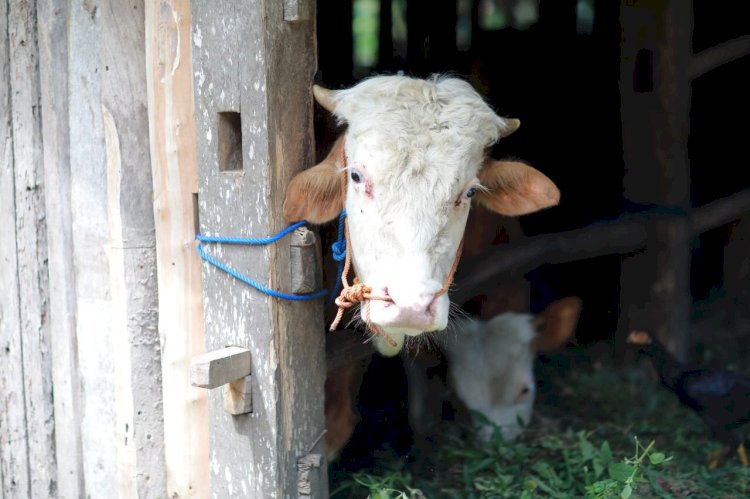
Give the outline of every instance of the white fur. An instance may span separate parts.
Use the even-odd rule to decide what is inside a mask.
[[[531,314],[503,313],[486,322],[465,319],[456,325],[460,341],[446,339],[443,346],[448,360],[449,382],[456,394],[469,409],[481,413],[500,427],[504,438],[510,440],[515,439],[522,430],[519,419],[526,424],[530,420],[534,402],[536,386],[533,371],[534,351],[532,341],[537,333],[533,326]],[[491,434],[492,428],[485,427],[480,430],[480,436],[487,440]]]
[[[453,261],[466,224],[471,201],[463,195],[469,187],[478,183],[476,177],[488,147],[512,127],[493,111],[467,82],[455,78],[439,77],[423,80],[400,76],[379,76],[366,80],[351,88],[334,92],[335,115],[348,125],[345,148],[348,168],[357,170],[366,180],[357,185],[349,178],[345,205],[349,219],[353,266],[361,281],[372,287],[375,293],[389,293],[397,305],[371,301],[362,313],[397,342],[395,348],[376,337],[376,347],[385,355],[394,355],[401,349],[405,336],[444,329],[447,325],[449,304],[448,295],[443,295],[429,306],[430,315],[421,313],[429,299],[442,287]],[[368,181],[371,187],[371,196],[366,193]]]

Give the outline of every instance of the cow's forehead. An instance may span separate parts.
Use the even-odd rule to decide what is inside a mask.
[[[385,76],[372,78],[337,94],[336,113],[342,121],[348,123],[350,133],[356,136],[367,136],[379,139],[383,142],[394,142],[402,149],[418,148],[419,144],[432,143],[435,149],[451,150],[459,146],[479,155],[498,138],[499,129],[508,126],[486,103],[480,95],[465,81],[454,78],[436,78],[424,80],[398,76]]]
[[[411,178],[423,177],[455,183],[462,183],[467,179],[475,176],[484,158],[484,149],[433,133],[397,137],[378,129],[361,131],[360,133],[352,132],[353,140],[349,141],[348,153],[351,154],[352,166],[366,169],[376,182],[388,183],[396,179],[401,180]]]

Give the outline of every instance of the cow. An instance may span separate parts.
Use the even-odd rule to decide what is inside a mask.
[[[478,203],[502,215],[519,216],[559,204],[560,191],[546,175],[520,161],[490,159],[487,154],[491,145],[518,129],[520,121],[498,116],[468,82],[455,76],[437,75],[424,79],[400,75],[373,76],[348,89],[331,90],[315,85],[312,90],[316,101],[347,127],[323,162],[296,175],[288,185],[283,211],[287,221],[306,220],[313,224],[325,224],[346,210],[351,263],[360,282],[367,286],[370,296],[360,308],[361,319],[376,333],[374,346],[382,355],[393,356],[400,352],[406,338],[427,332],[444,330],[448,324],[450,303],[447,292],[457,260],[471,203]]]
[[[533,367],[537,352],[549,352],[565,344],[576,330],[581,308],[581,299],[571,296],[551,303],[539,315],[511,312],[500,313],[488,321],[469,319],[457,320],[456,335],[441,342],[443,352],[447,360],[448,372],[448,385],[462,405],[472,411],[480,413],[500,429],[504,439],[510,441],[518,437],[522,430],[522,425],[530,421],[536,393],[536,383]],[[479,424],[479,437],[487,441],[493,435],[494,427]]]

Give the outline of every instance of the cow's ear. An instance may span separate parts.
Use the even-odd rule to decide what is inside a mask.
[[[328,156],[319,164],[296,175],[291,181],[288,187],[283,207],[283,215],[287,222],[292,222],[304,220],[314,224],[320,224],[328,222],[337,217],[343,208],[341,194],[341,170],[337,162],[343,146],[343,136],[337,140]]]
[[[571,296],[556,301],[548,305],[535,319],[535,325],[538,332],[537,336],[533,340],[532,346],[535,351],[549,352],[561,347],[571,338],[576,330],[581,310],[581,301],[579,297]]]
[[[477,192],[477,200],[489,209],[506,216],[516,216],[530,213],[559,204],[560,191],[552,181],[542,173],[534,168],[521,162],[513,161],[487,160],[481,169],[478,176],[481,183],[487,190]]]

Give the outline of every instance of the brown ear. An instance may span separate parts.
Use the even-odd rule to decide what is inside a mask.
[[[478,175],[481,183],[488,191],[477,191],[477,200],[491,210],[506,216],[516,216],[530,213],[559,204],[560,191],[552,181],[542,173],[534,168],[521,162],[511,161],[487,160]]]
[[[328,222],[336,218],[343,208],[341,196],[340,169],[337,163],[343,144],[343,136],[337,140],[328,156],[319,164],[296,175],[291,181],[287,189],[286,196],[283,207],[283,215],[288,223],[304,220],[314,224],[320,224]]]
[[[564,345],[571,337],[576,330],[581,309],[581,302],[580,298],[571,296],[561,299],[554,302],[549,305],[537,316],[538,324],[538,333],[533,342],[533,346],[536,351],[552,351]]]

